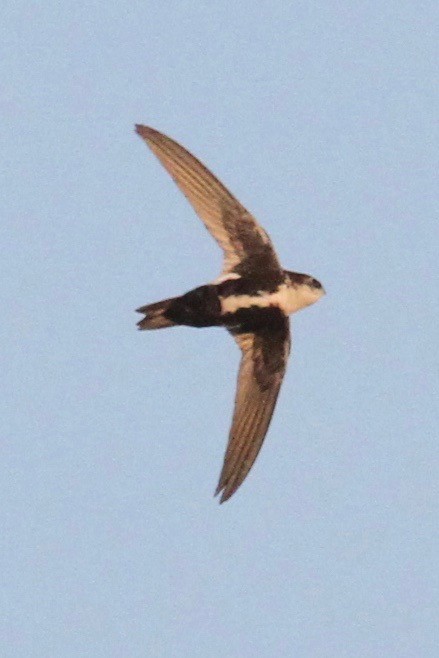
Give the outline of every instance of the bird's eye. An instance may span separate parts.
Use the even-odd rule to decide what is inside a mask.
[[[311,284],[314,287],[318,289],[321,289],[322,287],[321,283],[317,280],[316,279],[312,279]]]

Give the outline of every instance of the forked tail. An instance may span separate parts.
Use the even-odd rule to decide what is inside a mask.
[[[171,320],[167,318],[165,314],[171,303],[176,298],[172,298],[144,306],[136,309],[137,312],[145,314],[145,317],[136,324],[140,330],[147,330],[158,329],[173,326],[176,324]]]

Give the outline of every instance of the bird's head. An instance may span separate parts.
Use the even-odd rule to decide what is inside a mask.
[[[304,307],[313,304],[326,294],[326,292],[321,283],[316,279],[308,274],[304,274],[287,271],[287,274],[291,282],[297,289],[300,293]]]

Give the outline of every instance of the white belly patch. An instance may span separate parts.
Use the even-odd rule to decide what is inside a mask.
[[[312,301],[307,299],[306,291],[300,286],[296,288],[287,286],[286,284],[281,284],[275,293],[265,293],[262,291],[256,295],[236,295],[224,297],[220,297],[221,303],[222,313],[233,313],[242,308],[258,307],[265,308],[272,306],[280,308],[286,315],[288,315],[309,305]]]

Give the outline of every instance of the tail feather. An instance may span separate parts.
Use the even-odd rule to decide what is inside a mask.
[[[147,330],[158,329],[172,326],[176,326],[174,322],[166,317],[165,313],[173,300],[173,298],[165,300],[137,308],[136,312],[145,314],[145,317],[136,324],[140,330]]]

